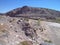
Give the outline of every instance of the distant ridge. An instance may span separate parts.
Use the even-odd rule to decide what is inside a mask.
[[[13,17],[18,16],[18,17],[21,16],[33,16],[40,17],[38,16],[45,17],[47,16],[48,18],[48,16],[51,17],[53,16],[54,17],[60,17],[60,11],[52,10],[53,9],[42,8],[38,8],[26,6],[22,6],[24,7],[14,9],[10,11],[5,14],[6,15]]]

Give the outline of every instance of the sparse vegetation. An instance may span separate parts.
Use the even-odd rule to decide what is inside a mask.
[[[28,18],[24,18],[25,21],[29,21],[29,19]]]
[[[52,43],[52,41],[50,40],[44,40],[44,42]]]
[[[21,42],[22,45],[28,45],[27,41],[22,41],[24,42]]]
[[[40,27],[40,19],[38,19],[38,24]]]
[[[9,33],[7,30],[3,29],[4,30],[0,30],[0,37],[8,37]]]
[[[0,19],[4,17],[0,15]]]
[[[32,45],[32,42],[30,41],[24,41],[22,42],[21,42],[17,45]]]
[[[55,22],[56,22],[60,23],[60,18],[56,18]]]
[[[9,21],[10,23],[15,21],[15,19],[13,19]]]

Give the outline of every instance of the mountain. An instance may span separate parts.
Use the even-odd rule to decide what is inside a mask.
[[[0,15],[4,15],[4,13],[0,13]]]
[[[33,17],[31,16],[38,17],[60,17],[60,11],[52,10],[53,9],[42,8],[32,7],[26,6],[22,6],[24,7],[17,8],[10,11],[5,14],[12,17],[16,16],[20,17],[18,16],[26,16],[31,17],[29,16]]]

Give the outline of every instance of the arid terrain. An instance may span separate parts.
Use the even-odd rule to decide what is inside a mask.
[[[24,6],[25,7],[15,9],[11,11],[4,14],[0,14],[0,45],[60,45],[60,12],[58,11],[53,10],[49,9],[50,10],[43,8],[35,8]],[[56,23],[57,22],[59,23]]]

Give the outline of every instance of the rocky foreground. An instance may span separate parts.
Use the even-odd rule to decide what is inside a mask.
[[[0,16],[0,45],[60,45],[59,41],[60,43],[60,34],[59,36],[60,31],[60,26],[58,27],[59,26],[54,26],[51,24],[53,24],[56,25],[55,24],[51,22],[41,21],[39,20],[41,19],[37,20],[31,19],[19,17],[20,18],[14,17],[4,16]]]

